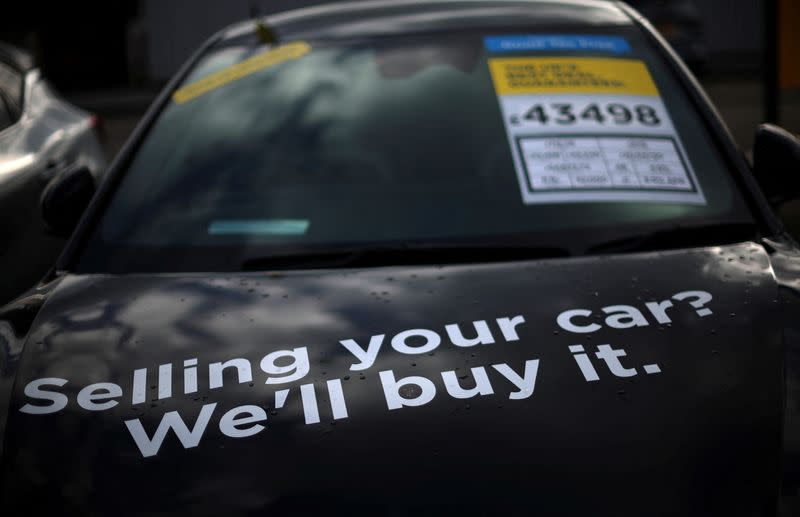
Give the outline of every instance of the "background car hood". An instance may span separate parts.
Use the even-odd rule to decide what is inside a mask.
[[[57,287],[34,321],[17,367],[4,445],[2,508],[18,508],[18,515],[56,511],[63,515],[270,515],[318,513],[394,514],[447,512],[564,515],[754,515],[770,512],[778,491],[782,402],[781,314],[777,287],[766,252],[759,244],[745,244],[696,250],[448,267],[408,267],[227,275],[69,276]],[[259,365],[271,351],[306,349],[310,372],[298,381],[274,384]],[[206,414],[205,429],[183,446],[170,429],[156,453],[145,457],[132,436],[137,425],[152,439],[160,422],[177,417],[197,433]],[[235,439],[222,433],[223,414],[241,405],[261,406],[267,415],[263,431]],[[51,414],[24,414],[24,404],[49,405],[22,392],[29,382],[42,378],[65,379],[65,386],[42,388],[68,396],[67,407]],[[117,383],[123,392],[115,407],[91,412],[76,403],[80,389],[98,381]],[[239,383],[233,369],[226,371],[222,388],[209,388],[209,364],[239,358],[250,362],[253,380]],[[467,339],[476,335],[475,321],[484,321],[494,343],[455,346],[445,327],[457,323]],[[382,344],[372,367],[350,370],[357,359],[341,342],[350,339],[365,349],[372,339]],[[626,351],[616,375],[596,354],[604,345]],[[147,368],[146,403],[135,403],[134,370]],[[184,395],[184,374],[197,358],[198,391]],[[568,331],[561,313],[581,309],[569,321],[580,326],[600,325],[594,332]],[[159,384],[158,367],[172,364],[171,395]],[[454,399],[453,378],[467,392],[481,380],[482,394]],[[672,300],[661,323],[645,303]],[[436,392],[430,402],[390,409],[392,400],[424,401],[431,385]],[[525,318],[513,332],[502,333],[498,318]],[[515,388],[514,373],[522,377],[527,365],[536,382]],[[580,344],[598,379],[581,371]],[[391,381],[410,376],[414,382],[392,389]],[[702,294],[678,295],[689,290],[710,293],[711,299],[701,304]],[[281,408],[278,391],[289,389]],[[313,398],[321,421],[314,422]]]

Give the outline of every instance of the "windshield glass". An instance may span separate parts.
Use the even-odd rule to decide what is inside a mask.
[[[80,272],[177,271],[231,271],[264,257],[375,247],[515,244],[563,249],[577,255],[604,242],[681,225],[748,223],[753,221],[713,142],[670,70],[635,28],[609,31],[526,33],[445,34],[381,38],[362,41],[290,41],[275,45],[260,44],[254,35],[221,42],[207,52],[176,91],[139,146],[91,234],[77,267]]]

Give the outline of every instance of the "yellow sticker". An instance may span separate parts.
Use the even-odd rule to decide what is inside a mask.
[[[530,94],[589,93],[658,96],[658,91],[643,61],[624,59],[545,57],[541,58],[520,57],[518,58],[497,58],[489,59],[489,65],[496,92],[501,95]]]
[[[297,59],[310,52],[311,47],[308,43],[300,41],[279,46],[213,73],[178,89],[172,95],[174,101],[179,104],[185,102],[258,71],[293,59]]]

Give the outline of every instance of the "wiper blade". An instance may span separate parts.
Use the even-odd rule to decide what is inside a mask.
[[[585,254],[589,255],[619,252],[648,251],[689,247],[701,247],[735,243],[754,239],[758,237],[758,229],[756,224],[751,222],[727,222],[720,223],[685,225],[677,225],[642,234],[632,236],[593,245],[585,250]]]
[[[388,266],[399,265],[435,265],[494,262],[566,257],[570,255],[569,250],[553,247],[511,245],[427,246],[413,246],[361,247],[276,255],[249,258],[242,262],[241,269],[245,271],[287,269],[317,269]]]

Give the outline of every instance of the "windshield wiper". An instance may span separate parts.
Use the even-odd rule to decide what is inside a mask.
[[[586,249],[585,254],[590,255],[620,252],[643,251],[650,251],[691,247],[701,247],[735,243],[751,240],[758,237],[758,229],[756,224],[751,222],[726,222],[720,223],[680,225],[659,229],[654,231],[596,244]]]
[[[566,249],[551,247],[514,245],[492,245],[438,246],[409,245],[405,246],[370,246],[265,256],[248,258],[241,263],[241,269],[246,271],[259,270],[292,269],[318,269],[407,265],[435,265],[494,262],[566,257],[571,254]]]

